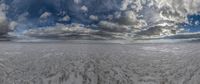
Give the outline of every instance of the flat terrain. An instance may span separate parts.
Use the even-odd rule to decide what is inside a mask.
[[[158,44],[137,44],[139,43],[123,45],[121,44],[101,43],[76,43],[72,42],[60,43],[24,43],[4,42],[0,42],[0,84],[200,84],[200,43],[168,43]]]

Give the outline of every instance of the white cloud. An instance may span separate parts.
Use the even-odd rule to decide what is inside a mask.
[[[200,23],[199,21],[195,21],[195,25],[199,25]]]
[[[94,21],[98,21],[98,16],[92,15],[90,15],[89,18],[90,19]]]
[[[87,12],[88,10],[89,9],[85,6],[82,6],[81,9],[83,12]]]
[[[60,21],[69,21],[70,20],[70,16],[67,15],[62,18],[58,20]]]
[[[9,24],[6,17],[5,12],[5,11],[7,7],[7,5],[3,4],[1,4],[0,7],[0,35],[2,35],[6,34],[9,30]]]
[[[40,17],[40,19],[46,19],[52,15],[50,12],[44,12]]]

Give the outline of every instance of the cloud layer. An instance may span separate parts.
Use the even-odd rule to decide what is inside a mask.
[[[109,33],[112,35],[117,35],[120,37],[129,37],[133,38],[139,34],[145,36],[145,32],[149,33],[146,36],[153,35],[167,35],[174,34],[180,31],[180,28],[176,26],[181,23],[187,23],[187,15],[197,14],[200,10],[200,0],[41,0],[2,0],[0,8],[0,24],[3,26],[2,23],[7,25],[6,21],[12,22],[16,24],[14,26],[12,23],[11,27],[14,27],[17,29],[24,29],[27,35],[27,31],[31,33],[30,35],[33,35],[33,30],[42,32],[40,29],[49,30],[47,26],[51,26],[50,29],[57,28],[57,24],[61,24],[66,26],[64,30],[72,29],[68,27],[75,23],[81,25],[81,27],[85,27],[86,31],[88,29],[96,31],[105,32],[101,34]],[[1,28],[6,28],[8,27],[0,27]],[[44,34],[47,33],[48,32],[43,32]],[[153,31],[155,33],[150,33]],[[83,32],[78,32],[82,34]],[[79,29],[75,30],[79,31]],[[62,32],[62,30],[59,31]],[[165,32],[168,31],[168,33]]]

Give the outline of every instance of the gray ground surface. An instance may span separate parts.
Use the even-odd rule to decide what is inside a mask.
[[[0,84],[200,84],[200,43],[193,43],[155,44],[133,44],[127,45],[103,43],[85,43],[87,44],[71,43],[22,43],[0,42]]]

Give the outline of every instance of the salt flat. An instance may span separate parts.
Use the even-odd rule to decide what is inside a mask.
[[[86,43],[66,42],[59,43],[54,42],[50,43],[46,42],[40,43],[26,43],[4,42],[0,42],[0,84],[200,84],[200,43],[175,43],[137,44],[139,43],[131,44],[126,44],[99,43],[91,42]]]

